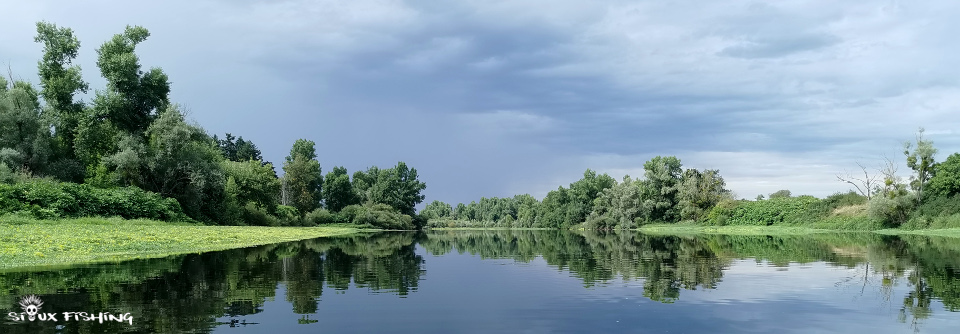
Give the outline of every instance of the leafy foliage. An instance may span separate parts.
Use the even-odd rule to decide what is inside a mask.
[[[289,200],[284,202],[290,204],[301,212],[309,212],[319,207],[322,196],[322,177],[320,164],[315,158],[314,142],[302,139],[298,139],[294,144],[289,156],[287,156],[283,167],[285,174],[283,178],[286,196]]]
[[[718,206],[710,213],[710,220],[717,225],[756,225],[763,226],[778,225],[796,220],[795,217],[802,214],[820,200],[810,196],[801,196],[788,198],[775,197],[768,200],[758,201],[738,201],[734,207],[729,201],[722,207]]]
[[[152,121],[156,112],[163,110],[168,103],[170,88],[167,75],[160,68],[152,68],[146,72],[142,72],[139,58],[135,53],[135,47],[149,37],[148,29],[137,26],[127,26],[123,33],[115,35],[97,50],[98,57],[97,64],[108,83],[106,90],[98,92],[94,102],[94,107],[108,117],[115,126],[124,131],[131,133],[139,133],[145,131]]]
[[[38,218],[64,218],[98,216],[109,217],[116,216],[130,219],[141,218],[174,221],[187,219],[176,200],[162,197],[158,194],[145,191],[135,187],[125,187],[113,189],[100,189],[89,185],[57,182],[39,179],[35,179],[14,184],[0,184],[0,214],[18,212]]]
[[[346,168],[338,166],[333,168],[333,171],[329,172],[324,178],[322,190],[323,198],[327,209],[333,212],[338,212],[348,205],[359,204],[360,200],[354,191],[348,174]]]
[[[643,164],[645,171],[641,197],[643,201],[643,212],[646,220],[650,222],[674,222],[679,213],[676,207],[678,200],[679,186],[681,181],[682,165],[679,159],[673,156],[665,157],[658,156]]]

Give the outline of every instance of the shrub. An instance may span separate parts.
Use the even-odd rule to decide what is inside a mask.
[[[300,218],[300,214],[298,209],[292,206],[278,205],[276,208],[276,216],[280,221],[280,226],[298,226],[302,224],[302,220]]]
[[[727,225],[758,225],[763,226],[776,225],[780,225],[785,222],[796,221],[796,217],[802,213],[819,200],[811,196],[801,196],[797,197],[775,197],[767,200],[759,201],[742,201],[740,204],[726,212],[710,213],[718,220],[722,220],[725,215],[729,214],[724,222]]]
[[[0,184],[0,214],[24,211],[29,212],[37,218],[44,219],[59,217],[116,216],[128,219],[144,218],[156,220],[172,221],[189,220],[184,214],[179,204],[175,199],[165,198],[157,194],[145,191],[135,187],[128,187],[112,189],[101,189],[85,184],[64,183],[42,179],[33,179],[15,184]]]
[[[258,207],[254,202],[248,202],[243,208],[243,215],[242,213],[243,220],[246,224],[258,226],[281,226],[281,220],[270,214],[264,209]]]
[[[881,221],[887,227],[897,227],[907,222],[910,213],[914,206],[915,197],[911,195],[892,198],[888,198],[880,196],[872,198],[869,202],[867,211],[868,217]]]
[[[949,197],[931,197],[925,201],[913,212],[912,217],[917,217],[926,216],[930,217],[947,216],[960,213],[960,195]]]
[[[311,226],[318,225],[341,223],[341,218],[340,216],[329,211],[321,208],[312,211],[306,214],[303,219],[306,224]]]
[[[862,196],[854,192],[849,192],[845,193],[838,193],[831,195],[824,199],[812,203],[802,212],[795,215],[791,216],[788,222],[789,224],[802,225],[830,217],[836,212],[838,208],[847,207],[866,204],[867,200],[865,196]]]
[[[728,220],[733,214],[735,208],[739,205],[741,201],[729,200],[723,200],[713,207],[707,216],[707,223],[710,225],[715,225],[719,226],[726,225]]]
[[[0,162],[0,183],[6,183],[10,184],[14,183],[15,175],[11,168],[1,161]]]

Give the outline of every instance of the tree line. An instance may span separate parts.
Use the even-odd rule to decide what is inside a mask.
[[[432,201],[420,212],[431,227],[492,226],[547,228],[566,228],[583,225],[589,228],[603,229],[616,228],[634,228],[644,224],[662,222],[694,221],[704,219],[711,209],[723,200],[734,200],[718,170],[683,169],[680,159],[672,156],[665,157],[657,156],[644,164],[644,177],[640,180],[625,175],[620,182],[606,174],[599,174],[589,169],[584,172],[583,177],[566,188],[562,186],[550,192],[540,202],[529,194],[519,195],[509,198],[485,198],[466,204],[460,203],[455,207],[440,201]]]
[[[425,184],[417,180],[417,171],[402,162],[391,168],[381,169],[375,166],[354,173],[352,181],[344,167],[337,167],[323,176],[313,141],[298,139],[282,164],[283,177],[278,177],[273,163],[265,161],[255,143],[229,133],[222,138],[211,136],[198,124],[188,121],[183,107],[170,101],[171,82],[160,67],[144,68],[135,51],[151,35],[146,28],[130,25],[97,48],[97,66],[108,85],[95,91],[92,101],[81,101],[77,95],[89,92],[91,86],[82,78],[80,66],[72,63],[79,53],[80,43],[71,29],[39,21],[34,41],[43,46],[43,57],[38,63],[39,89],[28,81],[0,78],[0,213],[26,214],[43,218],[57,217],[70,212],[56,207],[57,201],[90,198],[109,203],[112,211],[130,209],[131,205],[101,190],[137,189],[174,199],[177,203],[159,202],[146,217],[162,216],[158,212],[182,213],[184,219],[216,224],[307,225],[336,222],[370,224],[378,227],[412,229],[419,224],[414,207],[422,201]],[[64,186],[63,183],[78,184],[82,187]]]
[[[421,212],[429,227],[586,228],[591,229],[633,228],[652,223],[671,224],[684,222],[705,225],[781,225],[836,229],[876,229],[896,227],[914,229],[960,227],[960,153],[954,153],[941,162],[936,161],[937,150],[929,139],[925,139],[921,127],[914,142],[904,142],[903,153],[910,175],[906,178],[899,176],[896,163],[889,159],[873,172],[859,163],[864,177],[839,174],[837,180],[854,186],[855,190],[845,193],[837,193],[822,199],[807,195],[794,196],[788,189],[780,190],[765,197],[761,195],[754,200],[735,199],[718,170],[684,169],[679,158],[658,156],[643,164],[643,178],[623,177],[621,181],[588,169],[580,180],[549,192],[541,202],[528,194],[504,198],[483,198],[468,204],[460,203],[455,206],[439,201],[430,202]]]

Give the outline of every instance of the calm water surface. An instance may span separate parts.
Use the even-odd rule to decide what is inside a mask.
[[[538,333],[958,333],[960,327],[960,239],[866,234],[830,234],[799,236],[656,236],[633,233],[546,231],[441,231],[422,233],[389,233],[320,239],[185,256],[51,270],[1,273],[0,333]],[[8,312],[21,313],[20,297],[35,293],[42,301],[40,313],[57,313],[57,321],[12,320]],[[62,312],[130,314],[134,322],[65,320]]]

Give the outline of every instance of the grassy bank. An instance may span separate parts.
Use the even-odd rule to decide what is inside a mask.
[[[796,235],[818,233],[850,232],[845,231],[786,226],[708,226],[688,224],[654,224],[642,226],[636,230],[646,234],[661,234],[665,235],[690,234],[714,234],[737,235]]]
[[[889,235],[913,235],[936,236],[960,238],[960,228],[914,230],[902,229],[856,230],[821,229],[806,227],[782,226],[710,226],[687,224],[655,224],[641,227],[636,230],[646,234],[667,235],[708,234],[741,235],[800,235],[820,233],[875,233]]]
[[[205,252],[314,238],[349,234],[359,232],[357,228],[344,226],[332,227],[260,227],[238,226],[207,226],[161,222],[150,220],[126,220],[118,218],[85,218],[54,220],[36,220],[6,216],[0,218],[0,270],[16,268],[81,264],[86,263],[119,261],[144,258],[153,258],[181,254]]]

